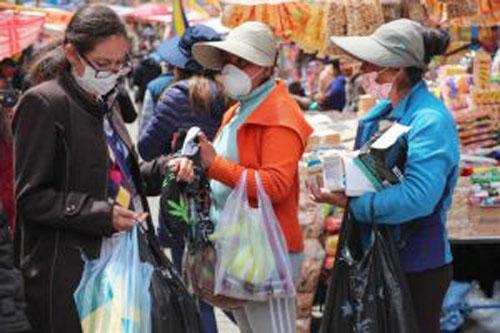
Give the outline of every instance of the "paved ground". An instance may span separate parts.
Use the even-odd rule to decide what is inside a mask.
[[[216,309],[216,317],[218,325],[219,333],[238,333],[239,331],[236,325],[235,325],[226,317],[222,311]],[[149,203],[153,219],[156,225],[157,223],[157,219],[159,207],[159,198],[149,198]],[[135,143],[137,136],[138,131],[137,120],[135,123],[127,126],[129,131],[129,133]]]

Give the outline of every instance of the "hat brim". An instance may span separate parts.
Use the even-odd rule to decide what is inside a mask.
[[[180,50],[179,46],[180,38],[173,38],[161,44],[156,53],[162,58],[162,60],[173,66],[184,69],[186,65],[189,60]]]
[[[274,60],[270,61],[269,55],[249,45],[239,41],[229,40],[224,41],[196,43],[192,49],[193,55],[197,62],[203,66],[212,70],[221,70],[223,66],[223,54],[224,52],[232,54],[247,61],[263,67],[270,67],[274,66]]]
[[[397,67],[397,65],[400,61],[400,56],[392,52],[387,48],[382,45],[370,36],[332,36],[330,38],[331,42],[337,46],[350,56],[358,60],[382,67]]]

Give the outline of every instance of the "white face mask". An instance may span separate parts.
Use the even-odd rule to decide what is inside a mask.
[[[377,77],[382,71],[380,72],[373,72],[367,73],[363,75],[361,84],[366,93],[370,94],[370,95],[378,100],[383,99],[389,99],[390,92],[394,83],[390,83],[380,84],[376,82]]]
[[[117,86],[117,82],[121,75],[121,73],[98,72],[103,76],[100,78],[96,78],[96,71],[90,65],[85,65],[84,72],[81,77],[74,73],[74,76],[78,84],[86,91],[98,97],[105,96],[112,90]]]
[[[222,76],[222,82],[224,86],[225,91],[230,98],[238,100],[250,94],[252,87],[252,78],[242,70],[232,64],[228,64],[223,67],[221,74]]]

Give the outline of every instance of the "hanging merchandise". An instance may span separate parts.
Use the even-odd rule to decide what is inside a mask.
[[[376,28],[384,23],[383,13],[382,8],[378,0],[345,0],[345,7],[347,15],[347,35],[370,35]]]
[[[490,82],[490,71],[492,60],[491,56],[487,53],[481,50],[475,54],[475,56],[473,65],[474,81],[475,86],[480,89],[483,89],[489,86]]]
[[[212,237],[214,241],[218,257],[215,274],[215,292],[218,294],[243,300],[266,301],[272,298],[284,298],[293,297],[296,293],[291,272],[291,265],[286,248],[285,240],[271,202],[264,189],[259,174],[255,172],[255,178],[257,190],[258,207],[254,208],[250,206],[247,193],[247,172],[244,171],[237,186],[230,194],[225,204],[220,220]]]
[[[321,332],[360,332],[383,333],[410,333],[417,332],[415,315],[413,311],[411,299],[404,273],[400,265],[398,251],[390,228],[373,224],[364,228],[369,228],[371,236],[366,240],[363,249],[361,237],[361,227],[350,214],[346,214],[342,226],[337,254],[327,296],[325,313],[322,323]]]
[[[327,23],[329,4],[318,4],[310,7],[310,14],[306,24],[299,29],[294,30],[290,39],[295,42],[305,53],[313,53],[318,52],[323,56],[329,43],[327,36],[325,36],[325,31]]]
[[[255,20],[268,24],[276,36],[287,42],[294,42],[306,53],[317,53],[321,56],[339,53],[336,49],[328,50],[330,45],[329,36],[334,35],[342,35],[369,34],[384,22],[383,11],[379,0],[337,0],[315,1],[293,1],[289,0],[275,1],[264,1],[252,0],[248,1],[240,0],[223,0],[222,22],[231,29],[247,21]]]
[[[447,13],[447,18],[450,19],[459,17],[470,16],[475,15],[479,13],[479,5],[477,0],[441,0],[441,2],[445,4],[445,9]]]
[[[309,4],[296,1],[282,1],[277,3],[258,1],[223,1],[222,23],[227,27],[234,28],[247,21],[259,21],[265,23],[270,26],[276,36],[286,41],[290,41],[291,35],[295,32],[303,30],[309,20],[311,13],[311,7]]]

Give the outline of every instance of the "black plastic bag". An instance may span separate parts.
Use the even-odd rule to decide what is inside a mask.
[[[361,225],[355,222],[351,214],[346,214],[341,232],[334,270],[331,278],[321,330],[324,333],[338,332],[345,333],[353,332],[360,333],[409,333],[418,332],[411,298],[404,273],[400,265],[398,249],[393,237],[391,228],[377,225]],[[366,228],[371,235],[370,239],[362,239],[361,228]],[[363,242],[369,245],[363,250]]]
[[[152,333],[198,333],[202,331],[201,321],[197,303],[189,293],[173,265],[163,252],[155,235],[148,231],[141,228],[142,233],[139,233],[139,239],[141,259],[152,264],[154,268],[152,277],[150,290],[152,302]]]

